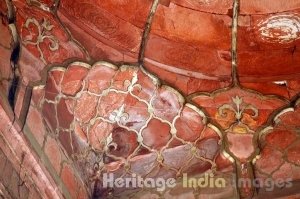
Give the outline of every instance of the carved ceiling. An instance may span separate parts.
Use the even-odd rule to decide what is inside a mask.
[[[0,30],[0,76],[1,84],[0,113],[2,126],[0,140],[0,198],[18,198],[24,192],[24,198],[209,198],[299,198],[300,162],[300,79],[300,56],[298,50],[300,34],[300,1],[264,0],[109,0],[102,1],[86,0],[6,0],[0,2],[1,19]],[[134,175],[146,178],[176,178],[176,187],[158,191],[154,189],[106,188],[101,184],[105,173],[111,173],[118,177],[125,178]],[[226,179],[226,188],[186,188],[182,186],[185,182],[182,176],[198,177],[207,173],[216,178]],[[238,179],[263,182],[289,179],[293,187],[277,187],[272,191],[252,185],[238,185]],[[10,181],[3,180],[9,172],[14,176]]]

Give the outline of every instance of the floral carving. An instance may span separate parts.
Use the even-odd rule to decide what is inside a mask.
[[[116,122],[124,122],[129,118],[129,114],[124,111],[125,110],[124,105],[124,103],[118,110],[114,110],[111,114],[109,118],[111,121]]]
[[[31,6],[34,6],[40,9],[45,11],[50,12],[54,10],[53,8],[56,8],[59,2],[59,0],[53,0],[49,1],[41,0],[26,0],[27,4]]]
[[[59,46],[59,42],[56,37],[51,34],[51,30],[52,30],[54,26],[50,24],[50,23],[47,19],[43,19],[42,23],[41,24],[34,18],[28,18],[23,26],[29,30],[30,34],[26,36],[23,42],[26,45],[32,45],[36,46],[38,50],[40,55],[40,59],[46,64],[46,60],[45,60],[43,52],[40,46],[40,44],[47,40],[50,42],[49,47],[50,51],[54,51],[58,50]],[[35,26],[36,26],[37,30],[38,30],[37,34],[38,34],[36,38],[34,40],[34,37],[32,36],[34,33],[30,31],[29,27],[31,24]]]
[[[252,105],[250,104],[245,103],[241,97],[238,96],[232,97],[232,100],[233,104],[224,104],[218,108],[218,114],[223,118],[227,118],[228,116],[227,111],[230,111],[234,113],[235,121],[231,127],[235,127],[235,132],[242,133],[249,132],[249,130],[247,127],[248,123],[244,121],[243,120],[244,115],[248,115],[253,119],[257,118],[258,116],[258,109]],[[246,111],[250,111],[253,113],[250,116],[248,112],[246,114]]]

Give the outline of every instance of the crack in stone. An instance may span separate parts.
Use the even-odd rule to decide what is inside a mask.
[[[146,48],[149,35],[154,16],[158,6],[160,0],[154,0],[150,11],[146,22],[143,34],[141,43],[140,48],[138,59],[138,63],[141,65],[143,65],[144,61],[145,53]]]
[[[232,57],[232,81],[234,86],[240,85],[239,84],[239,83],[237,71],[238,68],[237,63],[237,38],[238,30],[238,26],[239,8],[240,10],[239,4],[239,0],[234,0],[233,8],[232,29],[232,47],[231,51]]]

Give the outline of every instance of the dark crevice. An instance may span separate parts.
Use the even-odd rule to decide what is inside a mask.
[[[14,75],[14,77],[13,77],[11,85],[9,89],[8,98],[9,103],[12,109],[16,108],[15,107],[15,97],[17,89],[18,84],[19,82],[19,78]]]
[[[15,21],[15,11],[11,0],[6,0],[7,12],[7,20],[9,25],[8,26],[11,32],[12,37],[11,46],[12,51],[11,55],[10,60],[12,75],[8,95],[8,100],[11,107],[14,111],[15,105],[15,98],[19,81],[17,65],[19,59],[20,49],[20,45],[18,35],[16,30]]]
[[[292,49],[292,55],[293,57],[296,52],[297,48],[296,44]]]
[[[11,55],[10,60],[12,72],[12,78],[11,85],[9,89],[8,99],[11,107],[14,111],[15,105],[15,100],[17,88],[19,84],[19,78],[17,72],[17,65],[19,58],[20,50],[20,46],[18,41],[17,43],[12,45],[13,46],[13,50]]]
[[[11,0],[6,0],[7,9],[8,9],[7,19],[9,24],[8,26],[11,32],[12,37],[11,46],[12,52],[10,58],[11,72],[12,70],[11,80],[7,98],[8,98],[9,105],[10,105],[13,111],[13,119],[12,124],[13,122],[13,125],[16,120],[15,108],[16,106],[16,100],[19,90],[21,90],[21,85],[22,87],[20,73],[18,64],[20,56],[21,46],[19,38],[19,35],[17,31],[16,24],[15,9],[13,5]],[[30,87],[26,87],[21,109],[19,117],[19,121],[21,125],[21,129],[20,133],[23,130],[25,123],[30,104],[32,92],[32,88]]]

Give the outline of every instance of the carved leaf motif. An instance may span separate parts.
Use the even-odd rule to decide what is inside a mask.
[[[128,120],[129,116],[129,114],[125,112],[125,110],[124,103],[119,109],[112,112],[109,119],[114,122],[126,122],[124,121]]]
[[[38,35],[35,41],[34,41],[32,37],[30,37],[26,36],[23,42],[26,45],[32,45],[36,46],[40,54],[40,58],[46,65],[46,61],[45,59],[42,51],[40,47],[40,43],[42,43],[47,39],[50,43],[48,46],[51,51],[55,51],[59,49],[59,43],[55,36],[52,35],[50,31],[52,30],[54,26],[50,24],[50,21],[43,19],[42,23],[40,25],[39,22],[34,18],[28,18],[23,26],[29,30],[30,34],[32,34],[31,30],[29,29],[29,25],[32,24],[37,27],[38,33]]]
[[[235,114],[236,122],[241,122],[242,117],[246,110],[249,110],[253,112],[253,116],[252,114],[251,116],[253,119],[257,117],[258,117],[258,109],[252,105],[250,104],[245,104],[243,100],[243,99],[238,96],[234,96],[236,97],[232,97],[232,102],[235,104],[225,104],[219,107],[218,112],[221,117],[225,118],[227,117],[226,110],[229,110],[234,112]]]

